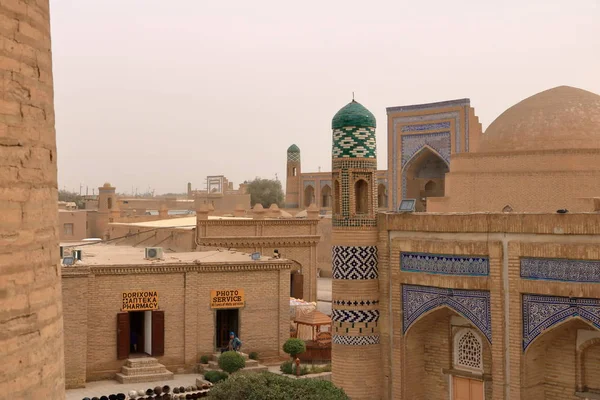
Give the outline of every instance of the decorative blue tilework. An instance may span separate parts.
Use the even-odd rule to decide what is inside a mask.
[[[492,340],[491,327],[490,293],[486,291],[466,290],[410,285],[402,285],[403,330],[404,334],[412,324],[422,315],[440,306],[447,306],[465,317],[481,330],[491,344]]]
[[[344,310],[332,309],[332,320],[336,322],[377,322],[380,314],[379,310]]]
[[[520,263],[521,277],[528,279],[536,279],[551,280],[573,282],[600,283],[600,260],[581,260],[559,259],[529,258],[521,258]]]
[[[353,346],[360,346],[378,344],[380,343],[380,335],[358,336],[350,336],[332,335],[332,343]]]
[[[311,180],[304,180],[303,183],[303,185],[305,189],[309,186],[312,186],[314,190],[315,186],[315,181]]]
[[[425,134],[403,135],[401,140],[402,146],[402,153],[401,168],[404,168],[413,156],[420,151],[426,146],[430,147],[438,153],[449,166],[450,160],[451,147],[450,136],[450,132],[444,132]]]
[[[438,274],[474,276],[489,276],[489,259],[486,257],[471,257],[452,255],[447,255],[407,252],[400,252],[400,266],[402,271],[417,272],[422,272]]]
[[[332,255],[333,279],[361,280],[378,279],[378,255],[376,246],[332,246]]]
[[[451,123],[447,121],[446,122],[434,123],[425,124],[411,125],[405,125],[401,127],[401,132],[418,132],[432,130],[451,129]]]
[[[320,183],[320,188],[322,188],[327,185],[328,186],[331,188],[332,188],[332,181],[330,180],[321,180]]]
[[[588,321],[600,329],[600,299],[576,298],[523,294],[522,296],[523,318],[523,351],[545,330],[571,317],[579,316],[583,319]]]

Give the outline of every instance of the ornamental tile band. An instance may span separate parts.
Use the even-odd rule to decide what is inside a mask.
[[[332,246],[332,255],[333,279],[357,280],[378,279],[378,255],[376,246]]]
[[[380,342],[380,335],[358,336],[350,336],[332,335],[332,342],[335,344],[339,344],[351,346],[361,346],[379,344]]]
[[[544,331],[553,326],[571,317],[579,317],[590,322],[595,326],[600,329],[600,299],[576,298],[523,294],[522,296],[523,318],[523,351]]]
[[[405,125],[401,127],[401,132],[419,132],[433,130],[450,129],[452,124],[448,121],[445,122],[435,123],[424,124],[410,125]]]
[[[287,161],[290,162],[300,162],[301,158],[299,153],[292,152],[288,152],[287,155]]]
[[[489,266],[489,259],[486,257],[471,257],[451,255],[430,254],[426,253],[400,252],[400,267],[402,271],[413,272],[421,272],[437,274],[472,276],[489,276],[490,269]]]
[[[588,283],[600,283],[600,260],[580,260],[558,259],[530,258],[521,258],[520,263],[521,277],[527,279],[536,279]]]
[[[333,141],[332,158],[376,158],[376,149],[375,128],[367,128],[345,127],[347,128],[337,129],[333,131]]]
[[[411,285],[402,285],[403,330],[405,334],[409,327],[422,315],[432,310],[441,306],[446,306],[454,310],[472,322],[486,337],[490,343],[492,342],[491,327],[490,293],[485,291],[454,289]]]
[[[437,133],[423,134],[403,135],[401,139],[402,151],[402,161],[401,168],[404,168],[411,158],[426,146],[430,147],[438,153],[448,165],[450,162],[451,144],[450,140],[450,131]]]
[[[344,310],[332,309],[332,320],[336,322],[374,322],[378,321],[379,317],[379,310]]]

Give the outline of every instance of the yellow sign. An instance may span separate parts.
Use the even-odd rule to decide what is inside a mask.
[[[158,295],[157,291],[132,291],[128,292],[122,292],[122,311],[133,311],[156,310],[158,309]]]
[[[234,289],[230,290],[211,290],[211,308],[219,309],[222,308],[236,308],[243,307],[245,302],[244,293],[244,289]]]

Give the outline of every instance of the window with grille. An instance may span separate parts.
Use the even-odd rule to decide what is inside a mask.
[[[480,371],[483,371],[482,346],[481,338],[471,329],[462,329],[455,335],[454,344],[454,365],[456,368]]]

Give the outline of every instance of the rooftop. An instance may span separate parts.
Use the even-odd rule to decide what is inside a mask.
[[[172,253],[164,252],[162,260],[149,260],[145,259],[144,248],[137,248],[126,246],[119,246],[101,243],[94,244],[90,245],[88,241],[78,243],[60,243],[64,248],[69,250],[74,249],[82,250],[82,258],[81,263],[77,262],[77,266],[107,266],[130,265],[146,265],[188,263],[200,264],[253,262],[249,253],[226,250],[217,250],[177,253]],[[262,256],[258,261],[270,261],[270,257]],[[278,258],[277,262],[283,261]]]
[[[149,228],[172,228],[193,230],[196,226],[196,215],[191,217],[164,219],[143,222],[123,223],[116,222],[112,225],[118,225],[134,227]],[[238,217],[210,216],[209,215],[208,220],[248,220],[253,218]]]

